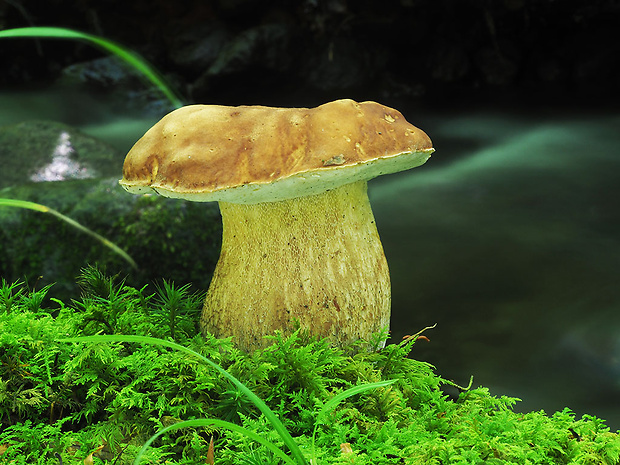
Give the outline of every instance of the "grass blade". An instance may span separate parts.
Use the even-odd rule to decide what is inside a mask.
[[[15,199],[10,199],[0,198],[0,206],[14,207],[28,209],[44,213],[48,213],[64,221],[80,231],[89,235],[97,240],[127,261],[134,269],[138,269],[136,262],[122,249],[107,239],[95,232],[89,229],[72,219],[49,207],[33,202]]]
[[[388,386],[394,383],[396,380],[387,380],[378,382],[368,383],[352,387],[338,394],[331,399],[322,407],[317,416],[317,424],[321,423],[323,417],[344,400],[355,395],[374,389]]]
[[[389,386],[397,380],[392,380],[387,380],[378,382],[368,383],[350,388],[338,394],[328,401],[324,405],[319,412],[315,423],[312,438],[312,456],[311,465],[315,465],[318,463],[315,451],[315,440],[318,427],[324,420],[324,417],[341,402],[346,399],[355,395],[374,389]]]
[[[290,434],[277,416],[262,400],[240,381],[217,364],[193,350],[179,344],[170,341],[147,336],[117,335],[96,335],[92,336],[62,339],[63,342],[125,342],[151,344],[174,349],[188,354],[196,358],[201,362],[213,368],[235,385],[261,412],[266,418],[279,435],[293,456],[297,465],[306,465],[307,462],[298,446]]]
[[[116,56],[128,64],[135,69],[151,82],[165,95],[175,108],[183,107],[183,102],[166,82],[160,74],[143,58],[138,54],[114,42],[104,38],[70,29],[55,27],[25,27],[4,30],[0,31],[0,38],[42,38],[65,39],[82,40],[90,43]]]
[[[148,448],[158,437],[170,431],[190,427],[195,427],[214,426],[228,429],[240,433],[249,438],[265,446],[286,464],[292,465],[296,465],[295,461],[281,451],[276,445],[254,432],[243,427],[227,421],[215,419],[198,419],[196,420],[190,420],[179,422],[164,428],[148,439],[136,456],[134,465],[139,465],[141,459]]]

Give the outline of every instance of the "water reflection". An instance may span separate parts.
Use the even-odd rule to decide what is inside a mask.
[[[35,173],[30,176],[31,181],[35,182],[54,181],[60,181],[68,179],[82,179],[95,177],[95,173],[71,158],[75,151],[71,143],[71,138],[69,132],[63,131],[59,135],[58,140],[51,156],[51,161],[44,166],[38,169]]]

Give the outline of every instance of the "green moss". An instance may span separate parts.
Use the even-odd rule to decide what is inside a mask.
[[[435,373],[433,366],[415,359],[415,338],[371,353],[356,346],[344,350],[330,348],[326,341],[310,339],[299,331],[287,339],[275,333],[271,346],[250,355],[237,350],[231,340],[196,337],[196,313],[200,308],[200,297],[168,282],[151,295],[88,267],[80,278],[81,295],[70,306],[57,299],[41,306],[41,298],[18,284],[2,283],[0,311],[0,444],[9,446],[0,462],[57,464],[59,455],[65,464],[82,464],[91,452],[104,445],[94,456],[119,464],[130,463],[145,440],[160,428],[188,419],[215,417],[235,422],[284,447],[265,417],[226,380],[181,352],[133,343],[95,343],[78,345],[59,342],[64,337],[95,334],[132,334],[171,338],[218,363],[256,393],[277,413],[307,458],[311,457],[312,434],[321,407],[349,387],[382,380],[396,380],[393,384],[358,394],[342,401],[318,427],[315,446],[318,464],[619,464],[620,438],[600,419],[586,415],[579,419],[568,409],[549,415],[543,412],[517,413],[512,409],[518,399],[492,396],[486,388],[461,389],[457,398],[446,395],[445,388],[456,386]],[[268,449],[228,430],[190,428],[167,433],[148,452],[149,463],[205,463],[210,436],[215,438],[215,464],[280,463]],[[171,308],[180,319],[171,320]],[[12,298],[8,313],[4,303]]]

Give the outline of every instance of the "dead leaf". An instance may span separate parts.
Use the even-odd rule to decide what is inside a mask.
[[[106,445],[102,445],[98,447],[90,454],[84,459],[84,465],[93,465],[94,463],[93,454],[100,452],[105,446]]]
[[[213,436],[211,436],[208,450],[206,459],[206,463],[209,465],[214,465],[214,443]]]

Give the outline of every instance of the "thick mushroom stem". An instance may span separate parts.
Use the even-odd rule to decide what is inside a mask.
[[[390,284],[388,268],[368,198],[366,181],[358,181],[323,193],[283,201],[248,204],[220,203],[223,225],[222,251],[205,301],[201,322],[202,331],[211,333],[219,337],[234,336],[238,347],[248,351],[263,347],[270,342],[263,337],[279,329],[288,335],[298,325],[317,336],[329,338],[332,345],[342,346],[360,339],[368,339],[372,334],[388,328],[390,317]]]

